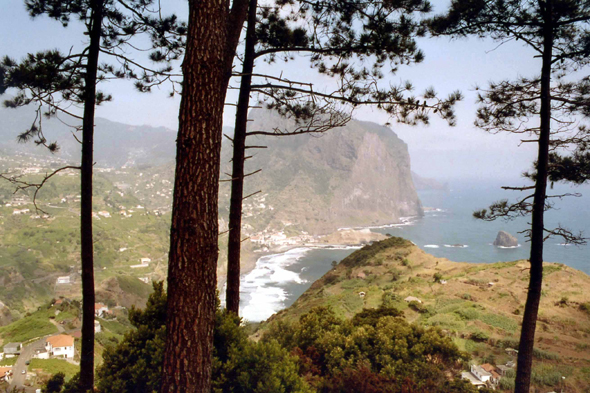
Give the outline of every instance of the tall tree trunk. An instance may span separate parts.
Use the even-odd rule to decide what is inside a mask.
[[[522,325],[518,356],[515,389],[515,393],[529,393],[535,333],[542,288],[544,228],[544,211],[546,196],[549,151],[551,128],[551,98],[550,94],[553,41],[554,37],[552,15],[552,0],[547,0],[545,4],[544,21],[544,35],[541,82],[541,99],[540,130],[538,146],[537,173],[533,205],[531,233],[530,278]]]
[[[218,251],[218,189],[222,118],[228,75],[226,54],[227,46],[227,2],[216,0],[192,0],[189,4],[189,26],[185,58],[183,62],[183,86],[179,117],[179,128],[177,142],[176,167],[169,256],[168,285],[167,338],[163,369],[162,392],[211,392],[211,363],[216,297],[216,274]]]
[[[95,0],[92,4],[92,18],[85,79],[85,90],[82,135],[81,178],[81,249],[83,310],[81,335],[80,384],[83,391],[93,390],[94,382],[94,321],[95,317],[94,310],[95,300],[94,277],[93,247],[92,208],[93,178],[93,155],[94,121],[96,98],[96,85],[103,13],[103,0]]]
[[[228,258],[226,304],[226,308],[237,315],[239,314],[240,290],[240,265],[242,208],[244,177],[245,145],[252,75],[254,65],[256,38],[255,32],[256,22],[257,0],[250,0],[249,4],[247,33],[246,34],[245,52],[237,110],[235,124],[235,130],[233,140],[232,181],[229,222]]]

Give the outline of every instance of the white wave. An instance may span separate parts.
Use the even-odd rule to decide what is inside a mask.
[[[445,244],[444,247],[451,248],[467,248],[470,246],[462,244],[457,244],[451,245]]]
[[[423,246],[426,248],[438,248],[441,246],[432,244],[428,244]]]
[[[258,286],[255,291],[250,293],[250,299],[247,305],[241,309],[241,314],[246,320],[256,322],[265,320],[281,309],[283,308],[283,303],[286,299],[286,292],[284,289],[277,287],[270,287]]]
[[[242,278],[241,292],[244,303],[242,306],[241,314],[246,320],[253,321],[261,321],[266,319],[284,307],[284,302],[287,298],[286,292],[281,286],[292,282],[300,284],[307,282],[300,277],[299,273],[288,270],[287,267],[293,265],[307,253],[311,248],[295,248],[284,253],[269,255],[259,258],[254,269]]]
[[[433,209],[424,210],[424,213],[427,214],[431,214],[433,215],[435,213],[446,213],[447,211],[446,209],[436,208],[431,208]]]
[[[521,247],[520,243],[519,245],[518,243],[517,246],[496,246],[497,248],[506,249],[513,249]]]

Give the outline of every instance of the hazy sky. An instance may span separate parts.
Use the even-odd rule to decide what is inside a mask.
[[[408,127],[393,123],[392,129],[409,144],[413,167],[419,174],[445,180],[462,177],[477,178],[511,178],[529,167],[535,155],[536,145],[530,144],[518,147],[519,138],[507,135],[489,135],[473,126],[474,114],[476,109],[474,88],[476,84],[483,86],[490,81],[538,74],[539,62],[528,49],[516,43],[509,43],[498,47],[497,43],[473,39],[452,41],[446,39],[422,39],[419,44],[426,56],[425,61],[418,65],[400,68],[398,74],[389,78],[394,83],[410,79],[416,87],[416,92],[422,91],[425,87],[432,86],[441,94],[446,94],[454,90],[461,90],[466,98],[457,106],[458,125],[452,128],[435,118],[430,126]],[[26,14],[22,0],[0,0],[2,6],[0,16],[0,54],[20,59],[27,53],[45,49],[79,47],[84,40],[79,23],[74,20],[66,30],[57,22],[45,17],[39,17],[33,20]],[[97,115],[115,121],[138,125],[146,124],[177,129],[179,98],[167,98],[170,89],[166,86],[149,94],[138,94],[128,81],[112,81],[102,85],[99,89],[113,94],[115,100],[98,108]],[[286,64],[274,64],[271,69],[261,62],[258,70],[266,70],[278,75],[282,72],[287,78],[312,81],[319,90],[326,82],[325,78],[317,76],[304,60]],[[187,13],[187,0],[162,0],[164,14],[175,12],[183,18]],[[384,124],[389,120],[385,114],[369,108],[364,108],[355,113],[357,118]],[[224,125],[233,126],[233,113],[230,106],[224,116]],[[442,11],[447,1],[433,1],[436,13]],[[230,92],[227,102],[235,102],[237,96]]]

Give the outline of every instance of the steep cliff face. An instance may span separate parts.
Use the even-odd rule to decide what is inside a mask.
[[[266,195],[264,202],[265,213],[258,215],[253,225],[257,229],[266,224],[268,229],[282,229],[286,227],[308,231],[313,234],[327,233],[342,227],[380,225],[398,222],[400,217],[422,215],[422,208],[411,177],[410,160],[406,144],[389,129],[370,122],[352,121],[345,127],[335,129],[320,135],[309,135],[274,137],[253,137],[248,139],[248,145],[267,145],[267,149],[258,150],[253,158],[247,161],[247,171],[251,172],[261,168],[262,172],[246,179],[246,194],[260,190]],[[267,110],[256,110],[251,113],[250,130],[291,129],[292,123]],[[254,221],[246,218],[246,222]]]

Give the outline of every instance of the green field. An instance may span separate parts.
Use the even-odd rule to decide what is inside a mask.
[[[64,373],[66,377],[66,380],[68,380],[74,376],[75,374],[79,372],[79,366],[70,363],[65,360],[59,359],[32,359],[27,369],[32,370],[41,369],[45,373],[52,375],[56,374],[60,372]]]

